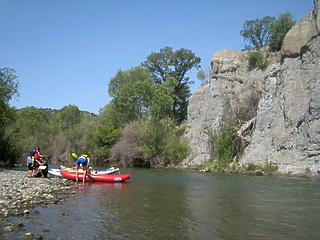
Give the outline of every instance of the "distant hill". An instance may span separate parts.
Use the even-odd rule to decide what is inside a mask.
[[[41,108],[46,111],[49,117],[53,115],[54,114],[60,113],[58,112],[61,111],[57,109],[45,108]],[[80,110],[80,113],[84,115],[89,115],[95,117],[98,115],[94,113],[91,113],[87,111]]]
[[[45,111],[46,111],[47,114],[51,119],[52,115],[58,114],[56,113],[59,113],[60,110],[59,109],[43,108],[38,108],[36,109],[41,109]],[[80,113],[83,115],[89,115],[94,117],[98,116],[97,114],[86,111],[80,110]],[[17,109],[18,112],[20,109]],[[34,106],[33,108],[35,108]],[[22,109],[24,108],[20,108]]]

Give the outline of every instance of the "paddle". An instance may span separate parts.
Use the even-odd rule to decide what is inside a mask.
[[[77,154],[75,153],[70,154],[75,158],[78,158]]]

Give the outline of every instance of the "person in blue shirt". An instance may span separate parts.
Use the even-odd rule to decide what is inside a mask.
[[[33,169],[33,165],[34,157],[33,157],[35,153],[35,151],[31,151],[30,154],[27,159],[28,175],[28,177],[32,177]]]
[[[82,167],[84,171],[83,172],[83,182],[85,182],[86,176],[88,169],[89,159],[87,155],[83,154],[77,159],[76,164],[76,182],[78,182],[78,171],[80,167]]]

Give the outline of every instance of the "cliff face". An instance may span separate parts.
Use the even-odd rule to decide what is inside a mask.
[[[245,52],[241,53],[230,50],[218,51],[214,56],[211,62],[212,71],[211,82],[198,88],[190,100],[187,133],[191,140],[191,155],[183,164],[200,164],[210,159],[210,148],[208,144],[208,129],[217,129],[220,119],[228,108],[235,106],[248,104],[244,100],[250,91],[262,91],[262,97],[259,102],[254,129],[248,140],[249,144],[240,159],[240,164],[252,163],[257,164],[274,163],[279,166],[279,172],[291,175],[317,175],[317,171],[320,167],[320,42],[319,32],[320,22],[320,17],[319,13],[320,3],[316,2],[315,7],[305,18],[301,20],[290,30],[285,38],[278,62],[272,64],[264,71],[250,70],[245,59]]]

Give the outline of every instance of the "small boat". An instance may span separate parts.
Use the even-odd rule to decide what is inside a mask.
[[[61,177],[62,177],[61,172],[60,174],[60,169],[56,169],[50,168],[49,170],[48,168],[48,173],[54,176]]]
[[[100,170],[89,169],[89,172],[92,174],[99,174],[97,175],[104,174],[112,174],[116,172],[117,172],[121,175],[120,169],[118,168],[116,168],[116,169],[112,167],[112,168],[107,169],[98,171]],[[69,172],[76,172],[76,168],[75,167],[69,168],[65,167],[61,165],[61,169]],[[79,168],[81,169],[78,169],[78,171],[79,173],[83,173],[83,169]]]
[[[99,175],[104,174],[106,175],[115,173],[116,172],[120,173],[118,174],[121,175],[120,170],[119,168],[113,169],[115,168],[110,168],[112,169],[106,169],[101,171],[97,171],[93,170],[92,172]]]
[[[111,175],[102,174],[86,174],[86,181],[108,182],[123,182],[130,179],[132,176],[132,174]],[[60,172],[62,176],[72,180],[76,180],[76,173],[74,172],[70,172],[62,170]],[[83,181],[83,173],[79,173],[78,175],[78,179],[79,181]]]

